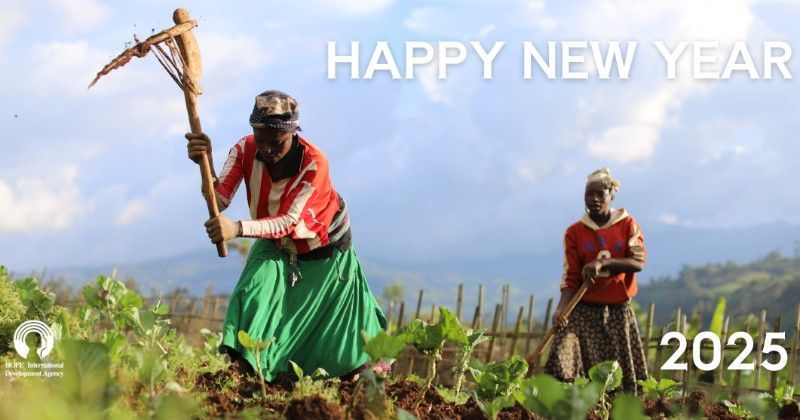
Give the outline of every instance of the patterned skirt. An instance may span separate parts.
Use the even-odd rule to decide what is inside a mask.
[[[607,305],[584,302],[580,302],[568,317],[569,321],[566,327],[559,329],[554,336],[551,351],[544,369],[546,373],[562,381],[571,382],[577,377],[587,377],[589,369],[598,363],[609,360],[618,360],[623,372],[622,390],[636,394],[636,381],[647,379],[647,367],[635,314],[629,302],[619,304]]]

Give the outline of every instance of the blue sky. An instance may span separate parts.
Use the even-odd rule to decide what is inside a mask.
[[[796,170],[800,149],[797,137],[800,126],[799,58],[787,63],[795,79],[751,80],[738,73],[731,80],[697,81],[685,76],[669,81],[653,41],[719,41],[721,63],[733,41],[747,41],[759,69],[763,41],[784,41],[800,52],[800,1],[689,0],[552,2],[539,0],[475,1],[314,0],[261,2],[159,1],[116,2],[93,0],[27,2],[2,0],[0,23],[0,89],[4,94],[0,106],[0,263],[15,268],[135,261],[206,248],[213,255],[202,225],[206,217],[197,167],[186,158],[183,133],[189,130],[181,93],[153,58],[136,59],[86,90],[92,76],[137,34],[140,39],[171,25],[172,9],[185,6],[200,25],[195,30],[204,64],[200,110],[203,127],[213,140],[215,166],[220,169],[229,147],[249,130],[247,120],[254,96],[266,89],[282,89],[299,99],[304,135],[328,153],[335,187],[348,200],[358,252],[382,260],[428,263],[445,260],[543,253],[561,246],[562,229],[581,215],[585,174],[608,165],[623,183],[615,204],[629,209],[645,229],[675,225],[722,229],[778,222],[800,225]],[[483,80],[480,61],[471,53],[464,64],[449,68],[447,80],[437,80],[434,65],[417,69],[414,80],[392,80],[385,72],[370,80],[349,80],[344,66],[335,80],[327,80],[326,42],[346,45],[355,39],[362,43],[362,63],[367,63],[376,41],[388,41],[402,70],[404,41],[507,42],[495,62],[493,80]],[[637,54],[628,80],[545,80],[539,72],[531,81],[522,79],[521,43],[530,40],[543,50],[547,41],[638,41]],[[246,218],[245,194],[239,194],[229,212],[232,218]],[[688,71],[689,61],[681,61],[678,72]]]

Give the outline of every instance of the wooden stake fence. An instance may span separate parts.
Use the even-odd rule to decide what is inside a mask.
[[[545,333],[550,325],[553,299],[548,299],[542,323],[537,325],[533,295],[529,296],[526,320],[524,306],[520,306],[512,329],[503,321],[510,304],[510,287],[503,285],[500,300],[495,306],[490,330],[484,333],[489,337],[489,342],[476,350],[486,362],[506,359],[519,351],[520,341],[524,340],[525,355]],[[727,340],[735,331],[729,316],[725,316],[720,339],[722,354],[720,366],[711,374],[714,388],[731,391],[731,398],[735,399],[744,391],[773,391],[779,382],[778,372],[770,372],[762,379],[762,365],[765,333],[769,330],[780,332],[783,324],[780,317],[775,317],[770,328],[766,321],[767,309],[762,309],[756,325],[755,344],[749,359],[755,364],[751,383],[742,384],[742,371],[727,371],[733,375],[732,384],[723,381],[731,359],[739,355],[745,345],[744,340],[739,340],[728,347]],[[145,307],[159,302],[166,303],[169,307],[168,315],[177,331],[190,336],[198,334],[200,328],[221,329],[229,300],[229,295],[212,295],[210,291],[204,297],[190,297],[177,294],[165,297],[143,299]],[[681,358],[691,369],[686,371],[662,371],[661,367],[664,361],[675,352],[675,341],[666,346],[660,346],[661,340],[668,331],[680,331],[686,334],[688,324],[685,310],[676,306],[673,321],[659,328],[655,324],[655,304],[651,302],[648,306],[642,342],[650,374],[658,380],[665,375],[681,380],[684,385],[688,384],[693,372],[697,370],[692,359],[693,340],[687,337],[687,348]],[[800,353],[800,302],[793,321],[786,333],[786,341],[782,344],[788,354],[786,382],[797,385],[798,367],[798,357]],[[471,321],[473,329],[482,329],[484,301],[484,285],[478,287],[478,299]],[[406,374],[425,368],[423,363],[414,361],[421,358],[414,350],[406,352]],[[406,306],[404,301],[392,303],[399,305],[394,333],[407,323],[405,318]],[[464,307],[464,284],[459,284],[456,302],[459,319],[465,322],[462,318]],[[421,315],[424,292],[420,289],[414,316],[418,319]],[[432,302],[429,320],[435,321],[437,314],[437,304]],[[777,352],[770,352],[769,359],[773,364],[777,359]],[[701,349],[706,350],[711,348],[711,343],[705,342]],[[751,325],[746,322],[743,331],[749,332]],[[75,305],[83,304],[79,301],[64,303]],[[510,339],[508,346],[503,345],[506,338]],[[697,383],[704,387],[710,385]]]

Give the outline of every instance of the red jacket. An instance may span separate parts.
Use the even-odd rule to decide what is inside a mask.
[[[646,249],[644,243],[644,237],[638,224],[624,209],[613,210],[607,225],[599,226],[585,213],[578,221],[567,228],[564,238],[564,272],[560,289],[568,289],[577,291],[582,283],[582,268],[602,255],[608,258],[633,258],[644,263],[646,259]],[[637,294],[636,273],[619,273],[613,276],[600,274],[593,285],[589,287],[581,301],[608,304],[617,304],[627,300]]]

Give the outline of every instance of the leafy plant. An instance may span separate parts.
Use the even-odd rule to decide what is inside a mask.
[[[66,340],[60,344],[64,351],[64,380],[61,386],[56,388],[57,392],[80,413],[86,414],[95,413],[92,417],[110,407],[119,394],[119,390],[110,375],[111,362],[109,356],[108,348],[104,344],[80,340]],[[75,412],[76,417],[85,417],[79,415]]]
[[[503,395],[496,398],[490,402],[485,403],[476,398],[476,400],[479,407],[487,416],[491,420],[495,419],[500,412],[501,411],[506,408],[512,407],[515,405],[516,401],[514,397],[509,395]]]
[[[643,391],[646,396],[652,399],[663,400],[667,400],[677,395],[680,384],[672,379],[666,378],[662,378],[658,380],[650,376],[647,380],[638,380],[637,383],[641,386]]]
[[[224,360],[221,353],[218,350],[222,340],[222,332],[213,332],[206,328],[202,328],[200,331],[201,338],[203,339],[202,346],[202,354],[205,359],[220,367],[224,365]]]
[[[644,414],[641,400],[634,396],[625,394],[622,394],[617,396],[614,400],[611,416],[614,419],[637,420],[647,420],[650,418]]]
[[[157,393],[156,386],[164,379],[165,373],[165,368],[159,353],[153,352],[147,352],[140,350],[136,352],[137,370],[137,376],[140,383],[143,384],[148,391],[151,404],[155,401]]]
[[[472,329],[467,329],[464,335],[468,338],[464,341],[455,343],[458,347],[458,351],[456,354],[454,370],[455,377],[454,380],[454,391],[457,396],[460,392],[464,381],[465,374],[469,367],[470,360],[476,346],[489,339],[481,331],[473,332]]]
[[[97,278],[94,286],[88,285],[84,286],[82,293],[87,306],[98,310],[100,319],[113,323],[116,328],[126,330],[134,328],[137,320],[139,320],[139,310],[143,304],[141,296],[126,287],[124,283],[102,275]],[[91,312],[84,312],[84,320],[91,322]]]
[[[610,412],[610,405],[607,396],[608,391],[614,390],[620,386],[622,382],[622,371],[618,362],[615,360],[601,362],[590,368],[589,373],[589,379],[594,383],[598,385],[600,390],[599,395],[598,407],[596,411],[601,418],[608,419]]]
[[[515,355],[504,361],[498,361],[489,363],[483,371],[471,370],[476,382],[476,392],[479,398],[490,401],[501,396],[508,396],[519,387],[521,381],[524,377],[528,367],[524,359],[520,355]]]
[[[49,313],[55,302],[55,294],[39,288],[39,281],[34,276],[14,281],[14,286],[23,304],[27,308],[26,319],[38,319],[44,321],[49,321]]]
[[[756,415],[751,411],[743,406],[739,403],[734,403],[728,400],[722,400],[722,403],[728,408],[731,413],[744,419],[757,419]]]
[[[9,279],[7,270],[4,266],[0,266],[0,354],[10,350],[14,332],[18,325],[25,320],[26,308],[12,283]]]
[[[546,418],[552,418],[576,420],[583,420],[591,407],[596,403],[599,392],[599,385],[588,381],[582,386],[566,383],[562,383],[548,375],[539,375],[522,381],[519,388],[513,392],[515,400],[528,410]]]
[[[362,337],[364,341],[364,346],[363,351],[368,354],[373,362],[383,360],[392,363],[405,347],[406,342],[403,336],[393,336],[388,334],[384,331],[381,331],[371,339],[365,331],[361,331]]]
[[[767,392],[759,394],[759,398],[770,403],[773,406],[779,410],[789,404],[796,402],[793,397],[795,390],[794,384],[784,383],[775,388],[772,394]]]
[[[259,378],[262,391],[262,397],[266,397],[267,393],[266,390],[266,384],[263,375],[260,363],[260,352],[267,348],[274,340],[274,336],[265,342],[255,340],[249,336],[247,332],[240,330],[237,335],[239,343],[246,349],[254,353],[257,373]]]
[[[314,395],[320,395],[331,401],[337,401],[337,395],[334,389],[330,388],[326,388],[322,380],[330,376],[328,372],[322,368],[318,368],[310,375],[306,375],[302,368],[296,362],[288,361],[297,379],[293,386],[292,396],[295,398],[303,398]]]
[[[398,336],[427,356],[428,361],[427,376],[427,384],[421,391],[414,408],[419,406],[432,383],[436,374],[436,362],[441,359],[441,354],[445,341],[458,342],[467,341],[466,334],[455,315],[445,307],[440,307],[440,316],[436,324],[430,325],[419,319],[412,321],[404,331]]]

